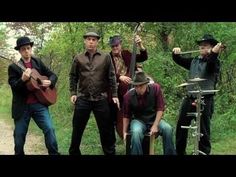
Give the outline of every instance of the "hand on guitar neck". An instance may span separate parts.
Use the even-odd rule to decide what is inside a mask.
[[[29,80],[32,72],[33,71],[29,68],[27,68],[23,73],[21,78],[24,82]]]

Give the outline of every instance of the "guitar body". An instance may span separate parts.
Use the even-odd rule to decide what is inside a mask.
[[[36,91],[35,90],[35,94],[40,103],[45,105],[48,106],[55,104],[57,99],[57,92],[55,87],[53,88],[47,87],[49,88],[40,89]]]
[[[31,78],[26,84],[27,87],[30,91],[34,92],[35,95],[41,104],[48,106],[49,106],[56,103],[57,97],[57,92],[55,86],[54,88],[46,87],[48,88],[41,86],[40,80],[48,80],[48,78],[49,77],[40,75],[38,71],[34,69],[32,69]]]
[[[34,92],[35,95],[40,103],[46,106],[49,106],[55,103],[56,103],[57,97],[57,92],[55,86],[54,88],[46,87],[41,86],[41,81],[44,80],[48,80],[48,77],[40,75],[40,74],[36,69],[32,69],[32,71],[30,79],[26,84],[27,89],[33,92]],[[24,71],[27,69],[17,61],[13,59],[9,59],[5,57],[0,55],[0,58],[11,61]]]

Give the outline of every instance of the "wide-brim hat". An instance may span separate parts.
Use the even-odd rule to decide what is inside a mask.
[[[16,43],[16,47],[13,49],[17,50],[21,49],[19,48],[25,45],[31,45],[31,48],[33,46],[34,42],[30,41],[30,39],[28,37],[24,36],[25,37],[21,37],[17,39]]]
[[[202,38],[202,39],[196,41],[196,42],[199,46],[202,42],[206,42],[211,44],[211,45],[215,46],[218,42],[213,36],[209,34],[205,34]]]
[[[99,41],[100,37],[96,32],[87,32],[87,33],[83,35],[83,38],[92,37],[96,37]]]
[[[149,83],[150,79],[148,78],[147,77],[143,71],[140,71],[136,72],[136,73],[133,80],[131,82],[132,85],[141,85]]]

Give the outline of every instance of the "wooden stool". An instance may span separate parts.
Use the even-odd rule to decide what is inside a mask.
[[[155,135],[146,134],[145,133],[144,138],[142,143],[143,155],[154,155],[154,142],[156,137]],[[129,132],[126,137],[126,155],[132,155],[130,154],[131,152],[131,135]]]

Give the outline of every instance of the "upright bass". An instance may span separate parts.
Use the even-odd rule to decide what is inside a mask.
[[[142,22],[143,23],[138,22],[134,29],[133,36],[133,48],[132,53],[130,66],[129,71],[126,76],[131,77],[129,78],[133,79],[135,73],[136,67],[136,59],[137,45],[135,41],[135,38],[138,33],[142,30],[144,23]],[[120,111],[118,111],[116,127],[117,132],[120,137],[123,138],[123,114],[121,109]],[[128,85],[128,86],[123,84],[119,86],[125,88],[120,90],[122,90],[122,92],[132,88],[132,85]],[[124,95],[126,93],[119,93],[120,95]],[[121,82],[120,84],[122,84]]]
[[[143,22],[141,23],[139,22],[135,28],[134,32],[133,41],[133,46],[132,55],[129,71],[129,75],[132,80],[133,80],[134,74],[135,76],[136,64],[136,57],[137,49],[137,45],[135,41],[135,36],[140,32],[143,27],[144,23]],[[132,85],[130,85],[129,87],[131,90],[132,86]]]

